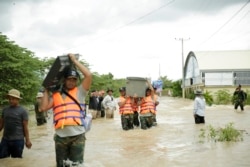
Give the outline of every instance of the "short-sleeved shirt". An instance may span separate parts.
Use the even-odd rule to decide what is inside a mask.
[[[61,137],[75,136],[80,134],[85,133],[85,129],[84,126],[65,126],[63,129],[59,128],[60,129],[56,129],[56,134]],[[88,92],[82,88],[81,84],[79,87],[78,85],[77,99],[78,99],[80,103],[85,103],[85,98]],[[62,97],[64,98],[67,96],[64,94],[62,94]]]
[[[28,113],[23,107],[19,106],[13,107],[14,106],[11,106],[4,108],[2,113],[2,117],[4,121],[4,127],[3,138],[7,140],[17,140],[24,139],[24,134],[23,121],[28,121]]]

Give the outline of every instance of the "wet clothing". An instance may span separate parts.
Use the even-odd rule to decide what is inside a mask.
[[[47,123],[46,117],[45,116],[45,112],[40,112],[39,109],[39,102],[37,102],[34,104],[36,117],[37,125],[38,126],[42,125],[46,123]]]
[[[108,109],[115,110],[116,108],[116,103],[114,97],[109,95],[106,95],[103,100],[102,103],[102,104],[105,109],[110,108]]]
[[[122,115],[121,116],[121,120],[122,128],[123,130],[127,130],[134,129],[133,125],[133,121],[134,117],[133,114],[124,114]]]
[[[116,103],[114,97],[109,95],[106,95],[103,100],[102,102],[103,108],[104,106],[106,118],[113,118],[114,116],[114,112],[116,109]]]
[[[133,114],[132,102],[131,98],[125,98],[121,96],[120,95],[119,102],[125,102],[125,104],[124,105],[119,107],[119,112],[121,115],[124,114]]]
[[[242,112],[243,110],[244,112],[244,102],[246,99],[246,93],[244,91],[240,90],[237,90],[235,91],[233,97],[234,95],[234,108],[236,111],[239,105],[240,107]]]
[[[101,112],[101,117],[104,117],[105,115],[105,110],[102,104],[102,102],[104,98],[103,96],[99,96],[98,99],[99,99],[97,109],[98,112]]]
[[[3,110],[2,117],[4,120],[4,129],[3,138],[7,140],[17,140],[24,139],[24,132],[23,125],[23,121],[28,121],[28,113],[22,106],[12,107],[10,106],[4,109]]]
[[[206,105],[205,98],[204,98],[201,96],[196,96],[194,102],[194,108],[193,113],[195,121],[196,124],[203,123],[205,123],[205,107]]]
[[[196,114],[194,116],[195,122],[196,124],[205,123],[205,119],[204,116],[200,116]]]
[[[153,125],[153,119],[152,115],[155,114],[155,105],[151,95],[150,95],[146,97],[145,97],[141,100],[140,111],[140,119],[141,129],[144,129],[145,130],[152,127]]]
[[[153,119],[151,114],[150,113],[148,114],[142,114],[140,115],[140,119],[141,129],[145,130],[152,127],[153,125]]]
[[[156,114],[152,114],[153,127],[154,126],[156,126],[157,125]]]
[[[22,158],[22,155],[24,147],[24,139],[25,137],[23,125],[23,121],[28,121],[28,113],[23,107],[19,106],[14,107],[10,106],[5,108],[4,108],[2,112],[2,116],[1,116],[4,121],[4,130],[2,140],[0,146],[0,158],[10,157],[21,158]]]
[[[85,160],[83,155],[85,146],[85,132],[86,132],[81,119],[83,118],[82,116],[83,112],[80,109],[78,105],[63,92],[56,92],[56,95],[54,92],[53,97],[54,106],[53,107],[54,118],[55,130],[56,133],[54,138],[56,155],[57,167],[63,167],[63,162],[68,159],[75,163],[81,163]],[[84,105],[86,94],[87,96],[87,91],[83,90],[81,85],[67,92],[76,99],[80,104],[83,110],[85,109],[83,103]],[[63,119],[65,112],[67,115],[67,119]],[[63,107],[60,106],[64,103]],[[63,115],[60,113],[64,113]],[[60,121],[64,120],[64,122]]]
[[[94,96],[90,96],[89,101],[89,109],[97,110],[98,109],[98,105],[99,101],[98,97]]]
[[[134,111],[133,118],[133,125],[137,127],[141,126],[140,125],[139,119],[139,115],[138,111]]]
[[[89,102],[89,113],[91,113],[93,119],[97,118],[98,106],[99,101],[98,97],[92,95],[91,97],[90,95]]]
[[[105,114],[106,118],[114,118],[114,111],[116,111],[108,108],[105,109]]]
[[[156,115],[157,109],[156,108],[159,103],[159,99],[158,95],[155,94],[154,97],[155,109],[155,113],[152,114],[153,124],[154,126],[157,125]]]
[[[59,92],[53,94],[54,104],[53,110],[54,112],[54,123],[55,129],[62,128],[63,130],[64,126],[69,126],[73,125],[78,126],[83,126],[84,122],[83,120],[85,115],[85,104],[83,103],[78,102],[81,106],[81,110],[80,107],[68,96],[67,96],[63,98]],[[75,88],[67,92],[70,95],[75,99],[77,99],[77,88]]]
[[[153,98],[152,100],[151,94],[150,96],[144,97],[141,102],[140,111],[141,114],[148,113],[153,113],[153,115],[156,111],[155,108],[155,104]]]
[[[84,161],[83,157],[84,157],[85,142],[86,138],[85,137],[85,133],[79,135],[66,137],[61,137],[55,134],[54,139],[55,142],[56,156],[57,167],[62,167],[67,166],[63,163],[67,160],[73,161],[71,162],[74,163],[82,164]]]
[[[134,113],[133,118],[133,125],[137,127],[140,125],[139,119],[139,115],[138,111],[139,111],[138,103],[138,99],[134,99],[134,103],[132,104],[132,108]]]
[[[132,105],[132,101],[131,98],[126,98],[122,96],[120,96],[119,99],[118,103],[122,102],[123,104],[124,102],[124,105],[119,107],[119,112],[121,116],[121,121],[122,129],[125,130],[133,129],[134,127],[133,128],[134,115],[133,117],[134,113]]]
[[[2,139],[2,140],[0,144],[0,158],[5,158],[9,157],[16,158],[22,158],[23,151],[24,147],[24,139],[16,140],[7,140],[3,138]]]

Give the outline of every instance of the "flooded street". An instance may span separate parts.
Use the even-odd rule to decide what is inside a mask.
[[[85,159],[85,167],[137,167],[141,166],[146,167],[164,167],[168,166],[173,167],[197,167],[199,166],[208,167],[212,166],[217,167],[244,167],[250,166],[250,134],[250,106],[246,106],[244,112],[234,112],[233,105],[207,106],[206,111],[206,125],[195,125],[192,113],[193,105],[193,101],[169,97],[161,97],[157,115],[158,126],[152,128],[148,130],[142,130],[138,128],[128,131],[123,131],[121,127],[120,118],[118,111],[115,114],[115,118],[111,120],[103,118],[93,120],[91,131],[86,134]],[[24,149],[23,159],[13,159],[9,158],[0,160],[0,167],[56,167],[53,136],[54,132],[51,117],[46,125],[37,127],[34,115],[31,115],[29,124],[31,141],[33,145],[31,149]],[[230,122],[234,122],[234,127],[239,130],[244,130],[243,138],[243,142],[210,142],[200,143],[199,140],[200,129],[210,125],[214,127],[223,127]]]

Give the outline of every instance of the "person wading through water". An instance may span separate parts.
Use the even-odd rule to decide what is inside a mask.
[[[46,111],[53,108],[55,134],[54,138],[55,144],[56,159],[57,167],[63,167],[65,162],[70,161],[74,164],[78,165],[84,162],[85,139],[85,135],[84,120],[83,122],[85,111],[85,98],[87,95],[91,85],[92,81],[92,75],[88,69],[76,59],[75,55],[69,54],[68,56],[75,66],[80,70],[84,77],[79,86],[77,86],[77,82],[79,75],[76,70],[72,69],[66,70],[64,74],[64,81],[60,90],[52,92],[52,98],[50,98],[48,89],[45,89],[44,95],[42,101],[41,110]]]

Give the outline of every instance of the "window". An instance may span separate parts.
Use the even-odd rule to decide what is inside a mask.
[[[250,85],[250,71],[245,71],[247,72],[235,72],[234,76],[235,78],[234,77],[235,81],[235,85],[240,85],[238,84],[245,85]]]
[[[210,86],[214,85],[218,86],[219,85],[223,86],[226,85],[233,85],[233,73],[231,72],[214,72],[212,73],[205,73],[205,85],[212,85]]]

